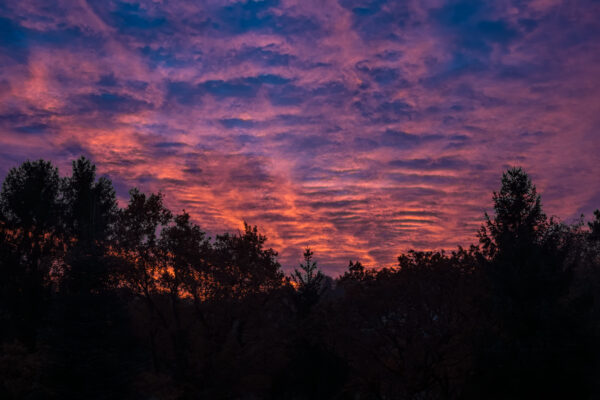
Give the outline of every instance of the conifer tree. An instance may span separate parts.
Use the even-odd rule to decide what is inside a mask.
[[[314,253],[307,247],[304,253],[303,252],[304,262],[299,265],[299,269],[295,269],[291,279],[297,284],[297,289],[300,299],[300,307],[306,311],[311,308],[318,301],[321,294],[325,276],[318,268],[316,262],[312,260]]]
[[[534,243],[541,237],[547,225],[547,219],[542,210],[541,199],[529,177],[523,169],[519,167],[510,169],[503,173],[500,192],[493,192],[494,209],[495,213],[493,219],[485,212],[485,221],[479,232],[479,238],[485,253],[493,258],[500,252],[510,252],[516,247],[524,247]]]

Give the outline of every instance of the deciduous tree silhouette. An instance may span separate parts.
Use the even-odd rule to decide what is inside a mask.
[[[60,189],[60,180],[57,169],[49,162],[42,160],[36,161],[26,161],[20,167],[10,169],[2,185],[2,191],[0,197],[0,206],[2,210],[2,215],[9,228],[22,229],[37,237],[49,232],[54,232],[58,230],[61,213],[61,204],[59,199]]]
[[[349,261],[348,267],[344,274],[340,278],[340,283],[347,282],[360,282],[373,276],[373,274],[363,266],[360,261]]]
[[[147,196],[135,188],[129,191],[130,199],[126,208],[120,211],[116,229],[116,240],[114,249],[121,262],[118,277],[120,284],[125,286],[134,294],[140,298],[148,311],[146,323],[146,333],[149,340],[153,363],[155,371],[159,371],[161,366],[158,348],[160,334],[169,328],[169,323],[167,317],[156,300],[156,295],[160,290],[158,278],[160,270],[160,249],[158,245],[159,229],[168,224],[172,218],[172,213],[164,206],[162,193]]]
[[[160,250],[157,275],[159,284],[166,292],[170,306],[170,314],[172,318],[172,326],[169,330],[169,336],[172,343],[176,380],[183,380],[188,379],[189,350],[188,334],[190,327],[194,322],[193,318],[186,317],[184,306],[185,299],[192,295],[197,300],[208,292],[199,287],[207,277],[207,260],[210,256],[209,249],[209,243],[200,227],[191,222],[189,214],[184,212],[174,217],[174,223],[162,229],[158,245]]]
[[[216,281],[225,293],[219,294],[223,296],[243,296],[268,291],[281,285],[284,277],[276,258],[278,253],[273,250],[264,248],[266,237],[258,233],[258,229],[245,223],[243,232],[233,235],[228,233],[217,236],[214,245],[214,251],[213,262],[216,267],[214,271]]]
[[[35,347],[38,330],[45,310],[49,287],[49,272],[52,266],[53,257],[62,250],[59,244],[61,233],[60,221],[61,217],[61,205],[59,197],[60,181],[57,169],[48,161],[25,161],[20,167],[10,169],[3,183],[0,198],[0,207],[3,220],[1,228],[3,231],[0,245],[4,254],[0,263],[3,283],[2,292],[4,313],[8,318],[5,327],[12,332],[6,334],[15,335],[29,347]]]

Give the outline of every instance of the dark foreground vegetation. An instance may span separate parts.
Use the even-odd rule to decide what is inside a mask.
[[[62,179],[49,161],[26,162],[6,175],[0,198],[0,399],[490,399],[599,398],[600,260],[600,211],[592,222],[567,225],[544,216],[536,189],[522,169],[510,169],[503,175],[501,189],[493,195],[495,213],[484,218],[476,246],[451,252],[410,252],[400,256],[396,267],[368,271],[358,262],[351,262],[345,275],[332,280],[321,273],[307,248],[304,261],[291,277],[286,277],[277,261],[276,252],[265,246],[265,237],[248,225],[243,232],[208,238],[186,213],[174,216],[163,204],[163,196],[131,190],[129,204],[120,210],[110,180],[96,177],[95,167],[83,157],[73,163],[72,175]]]

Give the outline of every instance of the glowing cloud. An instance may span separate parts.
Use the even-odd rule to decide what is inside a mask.
[[[504,167],[519,164],[531,173],[543,196],[547,212],[568,220],[600,206],[600,139],[600,3],[590,0],[567,4],[560,1],[353,1],[125,1],[59,0],[50,8],[45,1],[24,0],[0,5],[0,175],[27,158],[48,158],[67,171],[70,159],[87,154],[113,181],[123,199],[129,186],[164,192],[173,210],[185,208],[206,231],[215,232],[240,228],[243,219],[264,229],[287,267],[297,264],[303,246],[311,245],[319,262],[331,273],[342,271],[351,257],[369,265],[392,265],[398,253],[408,248],[448,248],[471,242]]]

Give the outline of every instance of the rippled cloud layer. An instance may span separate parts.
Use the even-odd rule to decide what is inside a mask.
[[[522,164],[534,178],[549,214],[569,219],[600,206],[600,3],[592,0],[406,1],[286,1],[199,1],[25,0],[0,3],[0,174],[29,157],[54,159],[65,173],[71,160],[83,154],[91,158],[114,182],[123,200],[129,187],[164,192],[172,209],[186,209],[209,233],[240,228],[242,221],[261,226],[287,267],[297,264],[303,246],[310,245],[329,273],[341,272],[351,257],[371,266],[393,264],[398,253],[408,248],[450,248],[471,243],[485,209],[489,209],[491,191],[497,187],[503,167]]]

